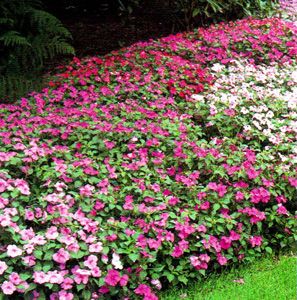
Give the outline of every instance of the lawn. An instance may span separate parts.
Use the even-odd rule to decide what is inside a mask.
[[[214,274],[198,283],[191,285],[183,289],[173,289],[168,292],[161,295],[160,300],[175,300],[179,299],[190,300],[225,300],[229,299],[244,300],[292,300],[296,299],[297,293],[297,258],[292,256],[283,256],[279,258],[267,257],[246,266],[242,266],[239,268],[235,268],[230,271],[224,271],[221,275]]]

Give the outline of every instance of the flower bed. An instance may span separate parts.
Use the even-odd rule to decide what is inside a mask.
[[[253,260],[261,255],[290,246],[296,239],[297,133],[296,82],[297,28],[292,24],[275,18],[262,20],[248,19],[137,44],[102,58],[92,57],[81,61],[76,59],[59,73],[41,93],[36,93],[14,105],[0,105],[1,142],[0,163],[0,228],[1,232],[0,267],[2,293],[13,298],[22,294],[29,299],[127,299],[142,298],[148,300],[157,299],[156,291],[170,284],[184,283],[226,265]]]

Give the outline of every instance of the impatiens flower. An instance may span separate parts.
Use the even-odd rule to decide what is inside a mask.
[[[7,265],[4,261],[0,261],[0,275],[1,275],[7,270],[8,266]]]
[[[151,293],[151,289],[148,285],[142,284],[141,284],[134,290],[135,294],[140,295],[146,295]]]
[[[7,255],[10,257],[15,258],[13,257],[21,256],[22,254],[22,250],[15,245],[8,245],[7,248]]]
[[[161,280],[156,279],[152,279],[154,280],[151,280],[151,284],[157,288],[155,289],[161,290],[162,289],[162,285],[160,281]]]
[[[280,215],[288,215],[288,211],[284,205],[280,204],[278,204],[277,213]]]
[[[249,240],[250,244],[251,242],[252,247],[254,247],[261,246],[262,242],[262,240],[263,240],[261,236],[252,236]]]
[[[68,290],[72,288],[74,281],[74,280],[68,277],[66,278],[64,278],[63,283],[62,282],[61,286],[64,290]]]
[[[232,239],[228,237],[224,236],[223,236],[220,241],[220,245],[222,249],[226,250],[230,248],[232,243]]]
[[[210,207],[210,202],[208,201],[203,202],[200,206],[200,209],[203,210],[208,210]]]
[[[106,284],[110,285],[111,286],[115,286],[120,282],[121,278],[120,273],[117,271],[112,269],[110,270],[109,270],[104,280]]]
[[[120,287],[121,285],[122,287],[127,285],[129,279],[128,274],[127,276],[126,274],[122,276],[119,283],[120,283]]]
[[[226,257],[222,256],[219,252],[217,255],[217,260],[220,265],[226,265],[228,261]]]
[[[177,258],[183,255],[184,252],[181,247],[177,246],[175,246],[174,249],[171,254],[172,257]]]
[[[61,264],[63,264],[67,262],[70,258],[69,252],[65,250],[62,248],[60,249],[59,249],[57,253],[53,254],[53,260]]]
[[[14,284],[10,282],[6,281],[4,281],[1,286],[1,288],[4,294],[7,295],[12,295],[16,290],[16,288]]]
[[[20,190],[20,192],[24,195],[30,195],[30,190],[28,185],[27,182],[21,179],[16,179],[14,182],[15,187]]]
[[[253,203],[257,203],[261,202],[265,203],[269,202],[270,198],[270,192],[265,189],[261,187],[257,189],[253,189],[251,192],[251,202]]]
[[[48,228],[45,235],[47,239],[52,239],[52,240],[56,239],[59,235],[58,230],[57,232],[57,227],[55,226],[50,226],[52,227]]]
[[[58,299],[61,300],[70,300],[74,299],[74,295],[71,293],[64,291],[60,291],[58,294]]]
[[[91,269],[91,270],[97,266],[98,258],[98,257],[94,255],[90,255],[84,262],[84,265],[90,269]]]
[[[120,256],[116,253],[113,253],[112,256],[112,260],[111,262],[115,269],[123,269],[123,266],[120,260]]]
[[[18,285],[22,282],[22,281],[18,273],[14,272],[12,272],[9,276],[9,278],[10,282],[17,286]]]
[[[22,259],[24,263],[31,267],[32,265],[33,267],[36,263],[36,258],[34,256],[30,255],[31,256],[24,256]]]

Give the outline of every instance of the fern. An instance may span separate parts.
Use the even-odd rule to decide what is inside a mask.
[[[41,0],[1,0],[0,3],[0,95],[0,99],[10,95],[14,97],[18,94],[22,94],[32,88],[35,84],[32,78],[32,74],[38,77],[45,63],[49,60],[60,55],[74,55],[74,48],[68,43],[71,38],[70,33],[57,18],[42,9]],[[21,92],[17,94],[16,90]]]
[[[2,41],[5,47],[24,46],[30,46],[30,44],[27,39],[26,37],[22,36],[21,35],[19,32],[11,30],[5,33],[1,36],[0,37],[0,42]]]

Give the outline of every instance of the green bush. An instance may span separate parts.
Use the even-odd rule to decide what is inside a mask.
[[[268,16],[273,12],[276,7],[278,0],[270,0],[266,1],[258,0],[227,0],[223,1],[219,0],[174,0],[171,1],[177,10],[182,13],[180,21],[182,21],[184,26],[188,29],[192,28],[198,18],[202,19],[208,19],[210,18],[215,21],[218,20],[229,19],[234,17],[239,18],[246,16],[256,15],[261,17]]]
[[[13,97],[18,97],[26,91],[36,85],[38,81],[34,79],[42,68],[47,60],[61,54],[74,54],[74,49],[68,42],[71,37],[70,33],[57,18],[42,9],[41,1],[37,0],[2,0],[0,3],[0,98]]]

